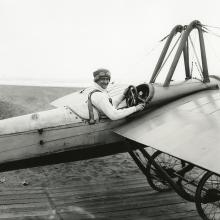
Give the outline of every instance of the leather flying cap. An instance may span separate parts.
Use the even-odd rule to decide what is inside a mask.
[[[96,83],[99,79],[104,78],[109,78],[109,81],[111,79],[111,75],[109,71],[110,70],[104,69],[100,69],[96,70],[94,73],[93,71],[94,80]]]

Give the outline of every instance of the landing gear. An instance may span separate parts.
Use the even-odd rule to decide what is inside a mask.
[[[157,151],[150,157],[166,171],[170,178],[172,178],[176,183],[176,184],[180,189],[179,194],[187,200],[190,201],[194,201],[195,199],[195,194],[197,186],[198,183],[205,171],[194,166],[184,161],[159,151]],[[151,161],[148,161],[146,168],[146,175],[149,185],[155,190],[161,192],[172,190],[172,188],[166,179],[162,178],[160,174],[157,169],[153,166]]]
[[[188,198],[187,200],[193,202],[195,201],[195,196],[197,187],[199,182],[205,173],[206,171],[191,164],[185,162],[185,168],[181,169],[183,170],[177,173],[177,174],[179,177],[179,181],[178,179],[177,183],[181,188],[185,194]]]
[[[199,183],[196,192],[195,203],[196,201],[196,207],[199,214],[202,218],[204,220],[209,220],[214,219],[219,220],[220,218],[220,176],[215,174],[211,172],[207,172],[203,177]]]
[[[159,192],[163,192],[167,191],[172,190],[172,188],[168,182],[163,178],[161,176],[157,169],[154,167],[151,161],[148,161],[148,162],[146,166],[146,177],[150,186],[155,190]],[[176,166],[181,166],[180,164],[175,162],[174,160],[170,161],[165,154],[159,151],[156,151],[156,152],[152,154],[151,158],[156,162],[163,168],[172,176],[172,172],[173,173]]]
[[[142,171],[146,177],[150,186],[155,190],[159,192],[165,192],[173,189],[183,198],[191,202],[195,202],[197,210],[199,214],[203,220],[220,220],[220,176],[213,173],[205,171],[205,170],[194,165],[179,159],[158,151],[149,154],[149,152],[144,149],[139,149],[129,153],[135,161],[138,166]]]
[[[154,167],[151,161],[148,161],[148,160],[145,156],[147,152],[145,149],[140,149],[142,150],[137,150],[129,152],[130,155],[136,164],[146,177],[150,186],[155,190],[159,192],[163,192],[167,191],[172,190],[172,188],[168,182],[161,176],[159,171]],[[164,155],[159,151],[153,151],[151,154],[151,158],[156,162],[159,164],[162,160],[161,155]]]
[[[151,157],[145,149],[140,149],[135,151],[129,152],[133,159],[138,166],[146,177],[150,186],[155,190],[159,192],[165,192],[174,189],[180,196],[189,201],[194,201],[194,196],[195,192],[188,191],[190,190],[186,187],[189,182],[184,176],[187,172],[192,170],[193,166],[177,158],[171,156],[167,154],[157,151],[151,154]]]

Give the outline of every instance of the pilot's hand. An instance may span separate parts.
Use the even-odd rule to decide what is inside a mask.
[[[140,103],[142,104],[139,104],[135,106],[136,108],[136,113],[138,111],[142,111],[144,109],[145,105],[145,103]]]

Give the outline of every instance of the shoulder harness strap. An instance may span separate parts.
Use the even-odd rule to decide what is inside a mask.
[[[102,91],[96,89],[92,91],[91,91],[88,96],[88,103],[89,117],[89,124],[95,124],[94,116],[93,107],[91,99],[91,95],[96,92],[100,92]]]

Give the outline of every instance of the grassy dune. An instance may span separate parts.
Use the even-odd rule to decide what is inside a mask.
[[[29,86],[22,86],[4,85],[0,85],[0,117],[1,119],[24,114],[53,108],[49,103],[56,99],[80,89],[81,88],[71,88],[51,87]]]

